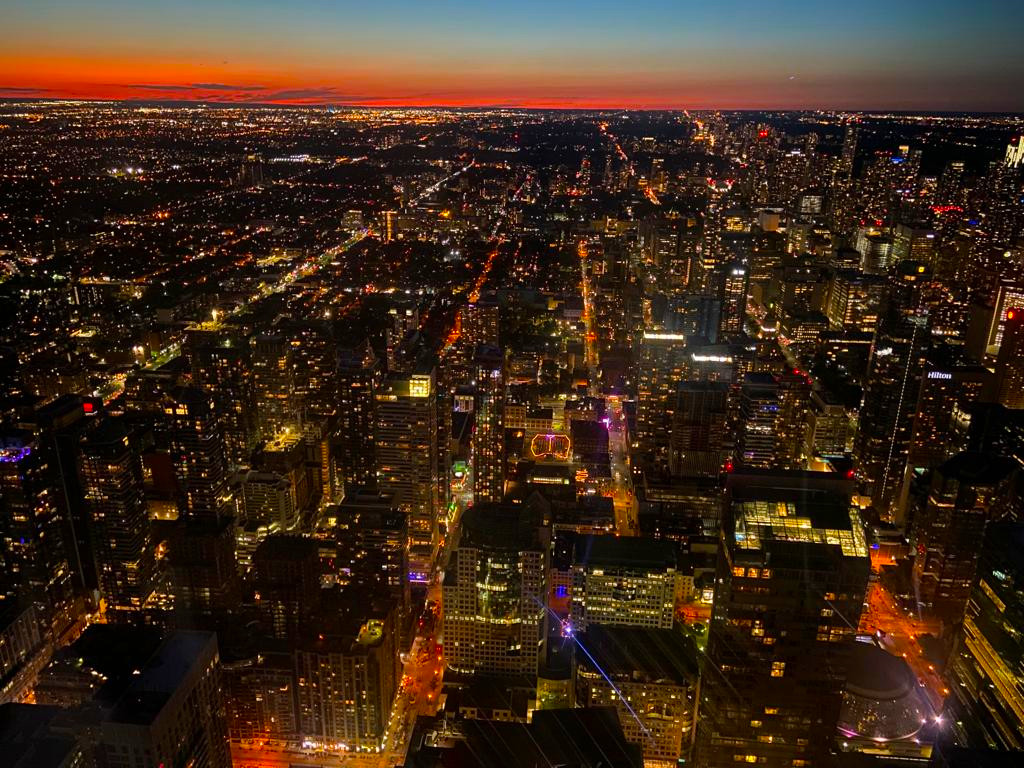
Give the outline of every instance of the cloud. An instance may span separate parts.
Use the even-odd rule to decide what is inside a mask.
[[[265,90],[265,86],[255,85],[241,85],[218,83],[167,84],[148,84],[130,83],[128,84],[117,84],[119,88],[178,93],[182,92],[203,91],[244,92],[259,92]]]
[[[50,89],[34,87],[10,86],[0,86],[0,94],[15,94],[26,95],[39,94],[51,92]]]
[[[189,86],[181,85],[149,84],[119,84],[117,87],[136,90],[150,90],[164,92],[179,92],[185,90],[190,90]]]
[[[193,83],[188,87],[198,90],[238,91],[245,92],[253,92],[266,90],[265,86],[257,85],[239,85],[216,83]]]

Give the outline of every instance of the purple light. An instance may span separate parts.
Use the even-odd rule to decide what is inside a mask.
[[[0,449],[0,463],[17,463],[31,454],[31,447],[26,446],[19,448],[12,448]]]
[[[409,581],[415,583],[427,583],[429,579],[427,575],[422,573],[414,572],[409,572],[408,577]]]

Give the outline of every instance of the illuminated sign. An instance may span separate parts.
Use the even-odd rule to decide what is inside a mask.
[[[951,373],[935,371],[932,371],[927,374],[927,379],[952,380],[953,377]]]
[[[564,461],[568,459],[571,449],[570,438],[563,434],[538,434],[531,439],[530,450],[532,455],[536,458],[554,458]]]

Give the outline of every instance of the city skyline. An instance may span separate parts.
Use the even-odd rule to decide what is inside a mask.
[[[647,1],[625,10],[613,4],[571,2],[552,7],[531,0],[512,7],[478,7],[459,1],[428,8],[402,1],[371,8],[307,0],[286,5],[230,0],[179,3],[162,9],[109,0],[86,7],[62,0],[44,6],[14,3],[4,11],[9,40],[0,58],[0,98],[81,99],[372,106],[437,106],[610,109],[741,109],[936,110],[1014,112],[1024,110],[1024,96],[1014,85],[1024,74],[1024,62],[1017,53],[1013,3],[1001,0],[971,4],[940,2],[821,4],[811,8],[789,1],[772,8],[740,0],[708,6]]]

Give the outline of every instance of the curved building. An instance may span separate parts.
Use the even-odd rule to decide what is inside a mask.
[[[911,668],[903,658],[891,655],[873,643],[856,642],[851,652],[843,703],[837,727],[839,744],[843,750],[893,755],[926,757],[930,749],[930,730],[935,715]]]

